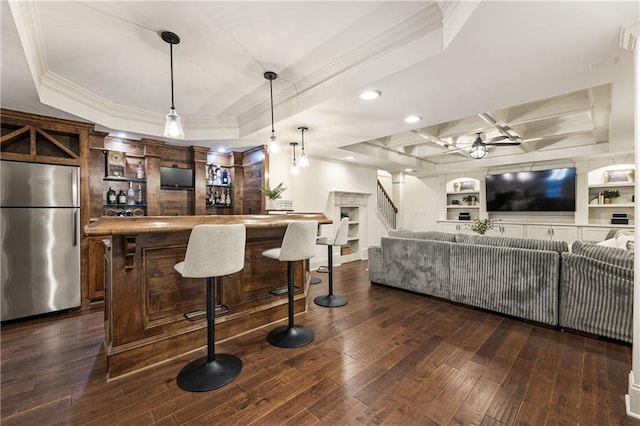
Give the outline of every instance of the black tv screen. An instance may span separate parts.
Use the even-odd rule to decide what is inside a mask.
[[[175,167],[160,167],[160,178],[161,188],[166,189],[190,189],[194,188],[194,175],[192,169]]]
[[[547,170],[511,173],[486,176],[486,188],[487,210],[492,212],[509,211],[539,211],[562,212],[575,212],[576,206],[576,173],[575,168],[560,168]]]

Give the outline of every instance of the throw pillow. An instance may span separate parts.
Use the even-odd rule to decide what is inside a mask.
[[[596,244],[596,245],[600,246],[607,247],[617,248],[617,242],[616,238],[611,238],[606,240],[605,240]]]

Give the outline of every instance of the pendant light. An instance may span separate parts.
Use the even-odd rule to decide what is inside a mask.
[[[277,138],[275,134],[274,123],[273,93],[272,86],[272,81],[277,79],[277,73],[270,71],[268,71],[263,74],[265,79],[269,80],[270,89],[271,111],[271,133],[270,142],[268,148],[268,154],[276,154],[280,152],[280,146],[278,142]]]
[[[299,164],[300,167],[308,167],[309,165],[309,160],[307,155],[305,151],[304,140],[304,132],[309,130],[308,129],[307,127],[297,127],[299,128],[297,129],[301,131],[301,152]]]
[[[180,40],[179,36],[172,32],[168,31],[162,31],[160,34],[161,38],[170,45],[170,55],[171,77],[171,107],[169,112],[166,116],[165,126],[163,134],[167,137],[179,139],[184,139],[184,132],[180,117],[175,110],[174,99],[173,70],[173,60],[172,49],[174,44],[179,44]]]
[[[291,142],[290,144],[293,148],[293,159],[291,168],[290,173],[294,175],[300,174],[299,173],[299,169],[296,160],[296,146],[299,144],[296,142]]]

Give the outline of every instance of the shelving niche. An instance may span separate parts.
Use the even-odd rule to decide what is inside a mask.
[[[334,264],[359,260],[366,258],[367,240],[366,241],[367,218],[367,208],[369,193],[346,192],[338,191],[330,191],[328,203],[330,214],[335,226],[340,222],[342,214],[347,215],[349,219],[348,240],[347,244],[341,247],[339,261],[334,260]]]
[[[451,180],[446,183],[446,220],[459,220],[460,213],[467,212],[470,216],[470,220],[480,217],[479,216],[481,202],[480,197],[480,181],[472,178],[462,177]],[[470,196],[473,201],[466,201]]]
[[[634,202],[635,184],[635,165],[631,164],[625,164],[602,167],[588,172],[588,224],[611,224],[611,220],[614,213],[619,214],[626,214],[630,225],[634,225],[634,210],[635,206]],[[620,196],[612,199],[610,203],[605,204],[599,194],[606,190],[614,190],[619,192]]]

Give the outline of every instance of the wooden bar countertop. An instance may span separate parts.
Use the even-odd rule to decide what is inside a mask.
[[[190,216],[152,216],[130,217],[102,217],[97,221],[85,226],[85,234],[90,237],[96,236],[125,235],[148,233],[163,233],[190,230],[195,226],[201,224],[244,224],[248,228],[282,227],[293,221],[306,220],[316,220],[320,224],[331,224],[331,220],[321,213],[290,213],[292,214],[238,215],[212,215]]]

